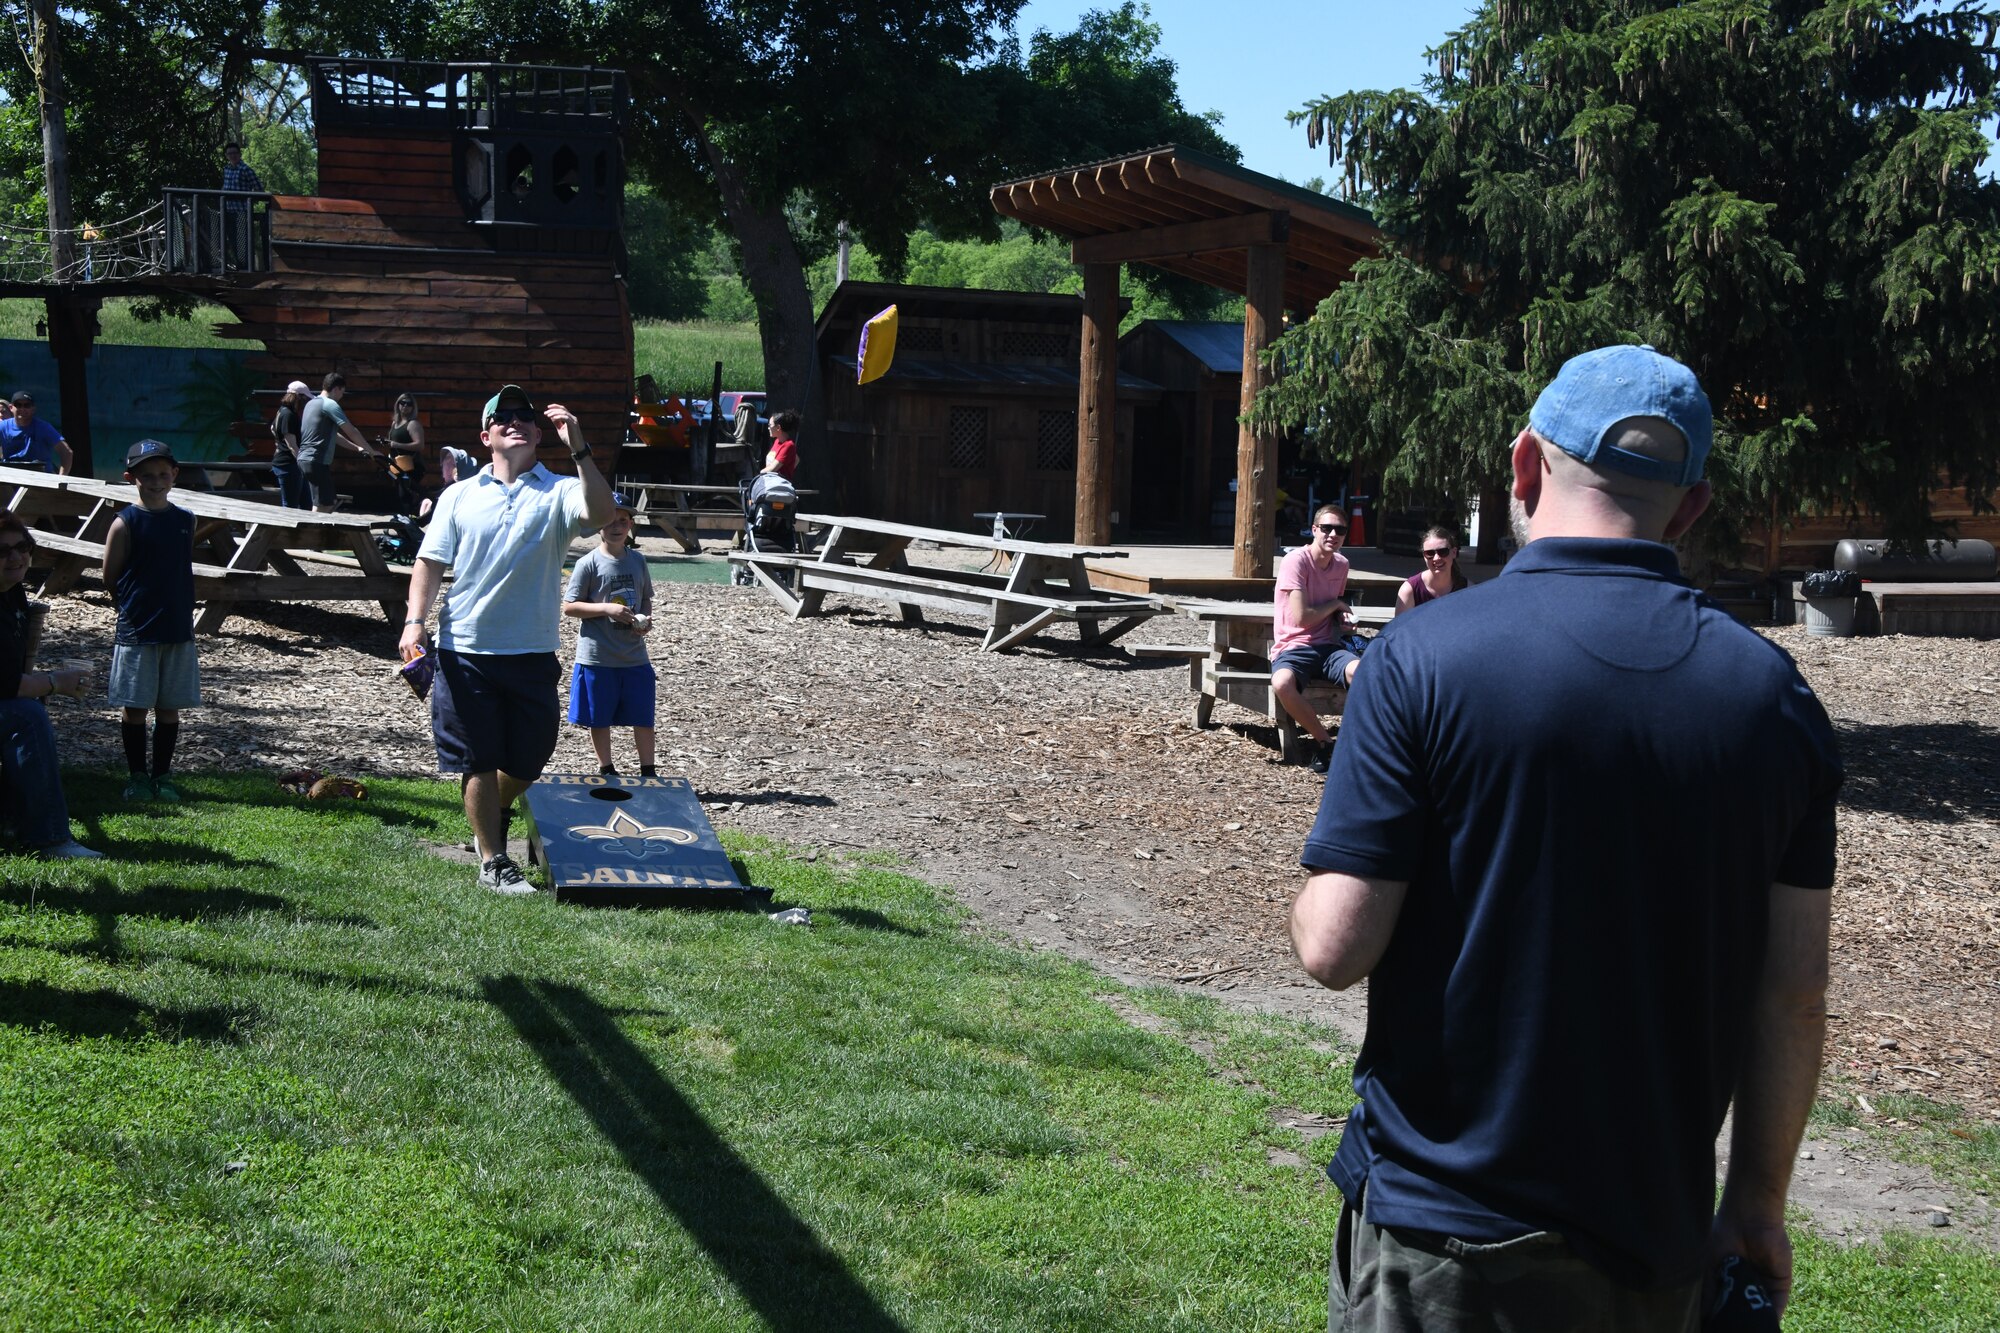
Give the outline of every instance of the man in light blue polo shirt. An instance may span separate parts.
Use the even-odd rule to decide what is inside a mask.
[[[507,385],[486,402],[482,415],[483,441],[492,454],[491,465],[440,495],[412,573],[400,652],[406,663],[426,653],[426,620],[448,566],[455,574],[439,618],[432,714],[441,771],[461,775],[464,806],[474,831],[482,887],[510,896],[533,891],[505,849],[506,812],[542,771],[555,747],[560,722],[558,646],[563,564],[570,541],[607,523],[614,515],[613,492],[592,461],[579,421],[559,403],[538,408],[520,386]],[[535,461],[545,425],[556,431],[576,463],[576,477],[558,477]]]

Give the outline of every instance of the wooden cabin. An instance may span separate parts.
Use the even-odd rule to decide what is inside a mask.
[[[387,430],[393,403],[405,391],[415,396],[433,463],[439,447],[475,445],[483,402],[503,383],[521,383],[541,402],[561,402],[578,415],[601,466],[608,466],[624,436],[632,390],[633,356],[621,228],[625,171],[620,134],[630,105],[625,77],[616,70],[355,59],[314,59],[309,65],[320,178],[316,196],[275,196],[268,207],[268,264],[224,284],[215,297],[238,317],[218,332],[263,341],[265,352],[251,361],[275,391],[297,378],[317,389],[324,374],[337,368],[349,381],[344,406],[359,429],[370,437]],[[553,434],[545,438],[540,459],[558,472],[574,470]],[[337,466],[358,484],[366,460],[343,451]]]
[[[803,479],[832,493],[821,508],[935,527],[969,530],[982,526],[975,513],[1003,510],[1045,515],[1036,532],[1061,541],[1074,523],[1081,298],[1074,296],[939,288],[851,281],[837,287],[819,318],[816,335],[826,414],[827,463]],[[1158,387],[1136,376],[1120,375],[1116,434],[1121,446],[1113,533],[1122,534],[1132,511],[1134,412],[1159,400]],[[866,385],[856,385],[856,355],[862,325],[892,303],[899,309],[896,356],[887,375]]]
[[[1134,432],[1137,450],[1149,463],[1135,475],[1133,502],[1139,532],[1181,542],[1229,544],[1234,522],[1234,497],[1230,482],[1237,477],[1237,449],[1242,367],[1243,333],[1242,323],[1148,320],[1137,325],[1118,340],[1119,369],[1160,386],[1159,399],[1136,410]]]

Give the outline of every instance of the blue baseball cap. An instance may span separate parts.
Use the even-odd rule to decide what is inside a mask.
[[[177,462],[168,444],[157,440],[145,439],[135,443],[128,448],[124,469],[128,472],[147,459],[162,458],[177,467]]]
[[[1529,423],[1535,433],[1584,463],[1685,487],[1699,482],[1712,442],[1712,414],[1709,401],[1690,369],[1646,345],[1618,345],[1592,350],[1567,360],[1531,408]],[[1625,450],[1605,439],[1613,425],[1630,417],[1663,418],[1680,432],[1688,446],[1682,460],[1659,460]]]
[[[613,491],[614,508],[635,515],[636,510],[631,499],[623,491]]]

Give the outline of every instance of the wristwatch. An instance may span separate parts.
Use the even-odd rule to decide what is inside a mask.
[[[570,455],[573,461],[580,462],[590,457],[591,451],[587,446],[584,448],[570,451]]]
[[[404,626],[422,626],[426,624],[425,618],[415,618],[413,619],[405,619]]]

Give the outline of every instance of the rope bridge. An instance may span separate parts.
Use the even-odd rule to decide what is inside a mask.
[[[81,285],[122,282],[169,275],[214,275],[269,271],[269,194],[218,190],[168,189],[161,200],[134,214],[110,223],[86,223],[63,232],[48,228],[24,228],[0,222],[0,282],[27,285]],[[68,259],[59,263],[57,255],[66,248]],[[55,244],[58,237],[69,242],[65,248]]]

